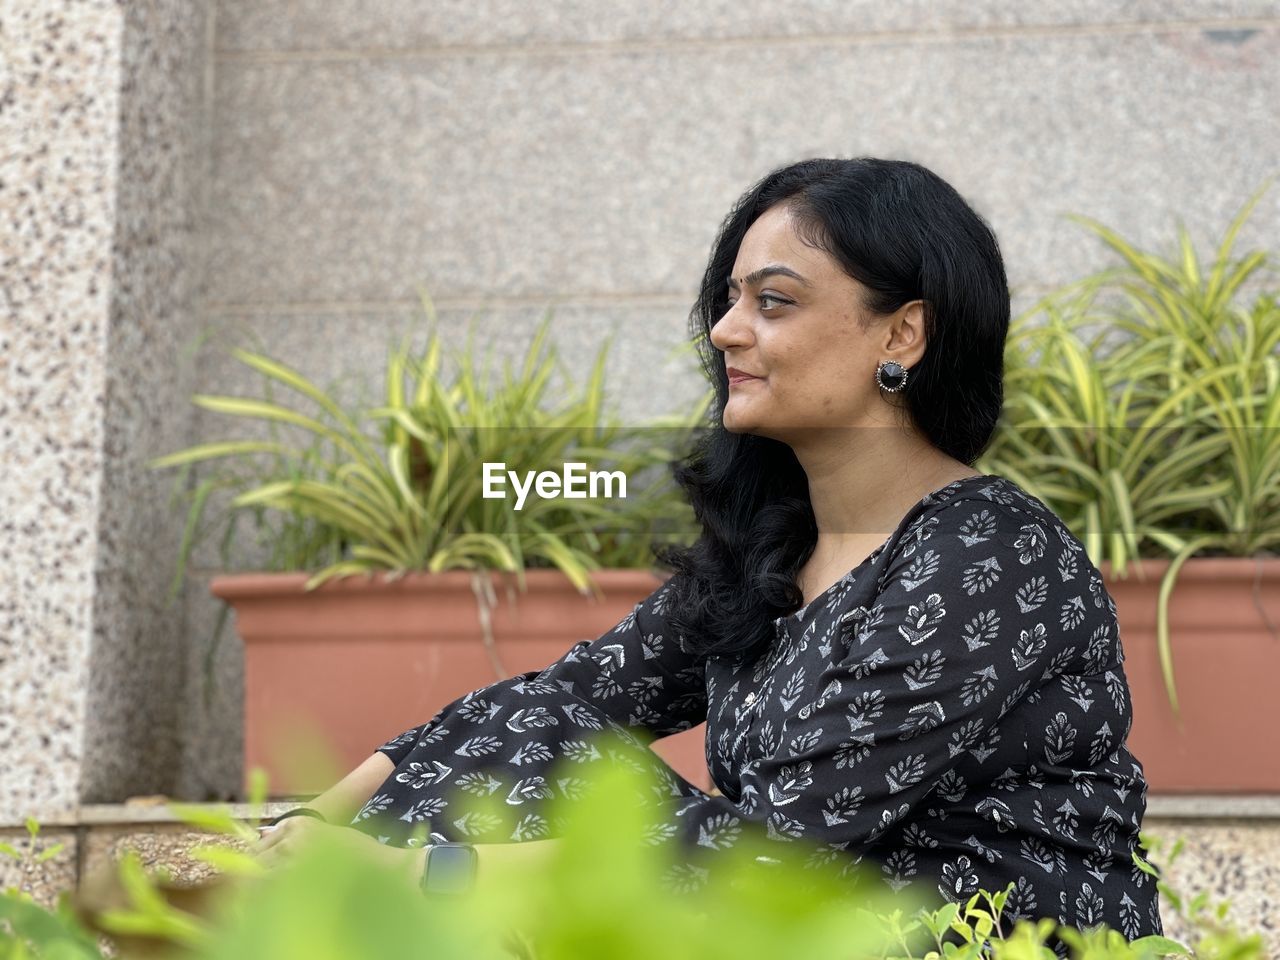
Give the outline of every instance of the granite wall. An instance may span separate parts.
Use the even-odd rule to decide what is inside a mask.
[[[173,787],[182,762],[183,692],[188,647],[184,598],[163,601],[172,576],[172,546],[181,532],[181,518],[163,509],[169,480],[141,464],[190,438],[193,368],[177,363],[180,346],[197,326],[203,241],[198,210],[208,179],[207,51],[212,11],[180,0],[135,3],[26,1],[0,3],[0,268],[0,420],[3,426],[3,473],[0,477],[0,605],[0,823]]]

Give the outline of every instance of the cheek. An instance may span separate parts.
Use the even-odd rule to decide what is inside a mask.
[[[790,368],[783,384],[786,401],[814,412],[823,417],[837,416],[842,417],[849,415],[863,403],[866,392],[863,375],[849,359],[831,350],[815,358],[807,369],[795,371],[794,376]]]
[[[855,398],[873,381],[857,358],[867,347],[858,339],[834,330],[824,337],[806,338],[803,344],[797,343],[768,342],[765,336],[760,337],[760,348],[767,353],[770,373],[769,392],[776,401],[799,406],[826,414],[836,413],[858,403]]]

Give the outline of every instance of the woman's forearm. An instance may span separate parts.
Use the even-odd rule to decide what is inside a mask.
[[[394,763],[385,753],[375,752],[337,783],[320,794],[307,804],[322,814],[329,823],[346,826],[377,788],[395,769]]]
[[[475,893],[483,898],[492,898],[495,892],[505,889],[504,885],[513,871],[522,874],[545,870],[563,842],[559,837],[540,840],[500,843],[482,843],[474,845],[478,857]],[[424,870],[427,850],[423,848],[398,848],[396,852],[400,859],[399,868],[411,883],[419,885]]]

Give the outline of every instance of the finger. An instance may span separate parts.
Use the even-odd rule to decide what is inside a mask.
[[[281,865],[290,853],[288,844],[281,842],[260,854],[259,858],[262,863],[268,867],[277,867]]]
[[[267,827],[260,838],[255,843],[255,849],[260,851],[269,849],[274,847],[291,835],[293,829],[287,822]]]

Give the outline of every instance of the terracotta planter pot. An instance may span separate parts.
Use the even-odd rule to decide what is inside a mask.
[[[257,573],[214,577],[210,592],[233,605],[245,652],[245,769],[266,768],[272,797],[319,792],[363,761],[384,741],[431,718],[453,699],[500,679],[484,643],[469,571],[411,573],[388,583],[382,574],[332,580],[313,591],[304,593],[305,573]],[[580,595],[559,570],[526,570],[527,591],[509,605],[506,586],[517,587],[514,574],[494,575],[496,602],[491,621],[497,657],[509,675],[542,669],[559,658],[579,639],[594,639],[610,630],[663,581],[644,570],[604,570],[592,575],[606,597],[600,603]],[[712,786],[704,758],[705,724],[654,743],[651,747],[687,779],[706,790]],[[306,731],[318,735],[340,769],[328,772],[300,770],[287,748],[293,737]]]
[[[440,574],[411,574],[389,584],[379,575],[333,581],[308,594],[301,590],[307,574],[244,574],[214,578],[210,592],[232,604],[245,649],[245,768],[265,767],[275,796],[315,793],[331,784],[292,769],[282,741],[305,727],[323,736],[344,775],[388,738],[431,718],[445,704],[498,678],[481,638],[469,573],[453,571]],[[1280,558],[1193,558],[1183,565],[1169,603],[1171,645],[1183,723],[1176,722],[1163,685],[1156,639],[1157,597],[1168,560],[1146,559],[1132,562],[1129,579],[1113,579],[1107,560],[1098,566],[1116,603],[1134,715],[1128,743],[1142,763],[1152,793],[1280,793],[1280,753],[1258,741],[1280,726],[1280,700],[1273,693],[1280,670],[1280,630]],[[558,570],[527,570],[528,591],[510,608],[505,588],[515,577],[499,575],[492,627],[498,656],[509,675],[546,667],[579,639],[593,639],[611,628],[662,581],[646,571],[608,570],[593,575],[607,599],[596,604],[578,594]],[[653,749],[691,782],[710,790],[704,755],[705,724],[653,744]]]
[[[1250,558],[1191,558],[1181,567],[1169,600],[1169,632],[1175,683],[1183,722],[1176,723],[1161,673],[1156,634],[1159,585],[1170,561],[1146,559],[1132,563],[1127,580],[1112,579],[1109,562],[1098,564],[1116,604],[1134,715],[1128,746],[1142,763],[1151,793],[1280,793],[1280,752],[1269,740],[1280,727],[1280,701],[1275,694],[1280,672],[1280,557],[1259,556]]]

